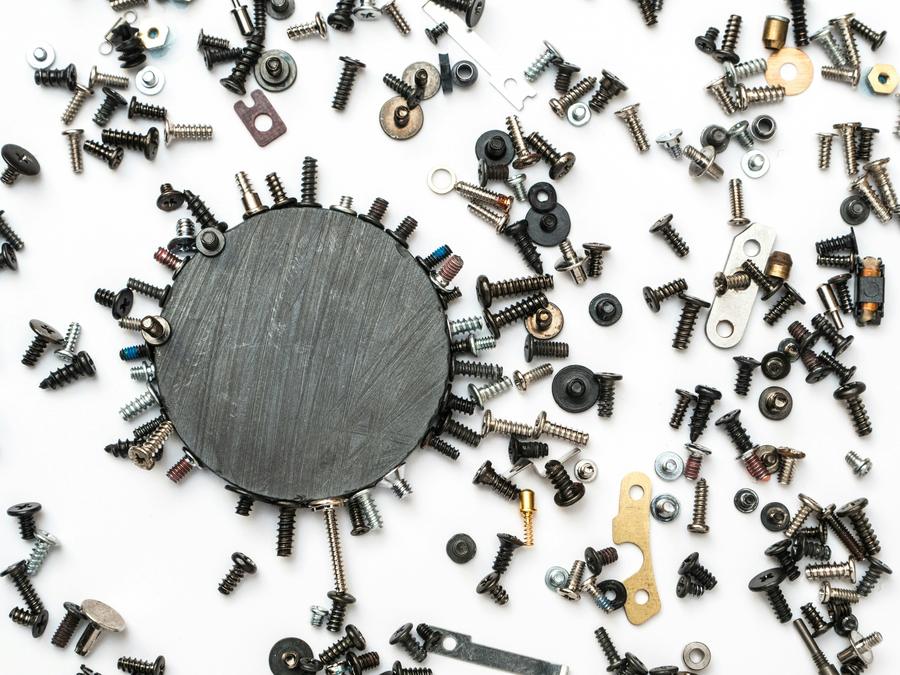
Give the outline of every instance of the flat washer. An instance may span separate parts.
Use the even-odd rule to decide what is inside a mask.
[[[710,664],[711,658],[711,653],[708,646],[701,642],[690,642],[685,646],[682,656],[684,664],[689,670],[698,671],[705,669]],[[693,658],[694,652],[698,652],[702,655],[700,659]]]
[[[755,179],[763,177],[769,171],[771,164],[769,157],[760,150],[754,149],[745,153],[741,160],[741,167],[747,177]]]
[[[553,379],[551,390],[555,402],[563,411],[575,413],[583,412],[591,408],[596,402],[599,396],[600,387],[592,370],[580,365],[570,365],[557,372]]]
[[[458,564],[464,564],[470,561],[475,557],[477,550],[476,544],[472,537],[464,533],[458,533],[450,538],[446,545],[446,552],[449,558],[454,562]]]
[[[792,96],[800,94],[806,91],[812,83],[814,70],[812,60],[800,49],[786,47],[779,50],[769,57],[765,74],[766,81],[771,86],[784,86],[786,96]],[[781,70],[786,65],[793,65],[797,71],[794,79],[788,81],[782,77]]]
[[[527,332],[536,339],[541,340],[550,340],[559,335],[563,328],[564,324],[564,316],[560,308],[552,302],[548,302],[547,307],[542,308],[535,313],[526,318],[525,325]]]
[[[396,140],[407,140],[415,136],[421,129],[424,123],[424,117],[423,110],[421,105],[409,109],[407,101],[403,96],[397,96],[386,101],[380,110],[379,119],[381,126],[386,135]],[[395,124],[395,114],[397,110],[405,107],[408,111],[408,122],[402,127]]]
[[[164,73],[158,68],[152,65],[142,68],[135,76],[135,85],[139,92],[146,95],[151,96],[155,95],[161,92],[165,86],[166,79]]]
[[[587,104],[583,102],[576,102],[569,107],[566,113],[566,118],[571,125],[578,127],[584,126],[590,122],[592,116],[592,112]]]
[[[433,97],[440,91],[441,85],[441,78],[440,71],[433,64],[426,62],[421,61],[410,64],[403,72],[402,77],[403,81],[412,86],[415,86],[415,75],[418,70],[425,70],[428,75],[422,96],[422,100],[427,100]]]
[[[430,190],[436,194],[443,195],[453,192],[457,179],[455,173],[449,168],[439,166],[432,169],[427,178],[427,184]],[[446,173],[449,177],[449,182],[447,187],[443,188],[438,187],[438,186],[434,179],[439,173]]]
[[[684,469],[684,459],[676,452],[666,451],[659,454],[654,461],[654,472],[662,479],[668,481],[673,481],[682,476]]]
[[[764,527],[768,530],[774,532],[779,532],[786,529],[791,519],[789,511],[784,504],[777,502],[770,502],[761,508],[760,519]]]
[[[41,42],[33,45],[29,50],[26,59],[29,65],[35,69],[41,69],[51,67],[55,61],[56,56],[54,48],[50,44],[45,42]]]
[[[747,514],[755,511],[759,504],[759,498],[756,492],[748,488],[743,488],[738,490],[735,494],[733,501],[735,507],[739,512]]]
[[[540,213],[546,213],[551,211],[558,205],[557,193],[555,187],[550,183],[543,181],[533,183],[529,188],[527,195],[528,201],[532,209]]]
[[[277,641],[270,650],[268,662],[272,675],[296,675],[301,659],[314,657],[311,647],[302,638],[288,637]]]
[[[615,295],[608,293],[601,293],[592,299],[589,306],[589,313],[592,320],[597,324],[601,326],[606,327],[613,325],[621,319],[623,311],[621,303]]]
[[[567,239],[571,229],[571,220],[568,212],[561,204],[557,204],[553,209],[543,214],[531,208],[526,215],[527,232],[533,243],[543,247],[555,247]]]
[[[279,49],[271,49],[262,53],[254,69],[254,77],[259,86],[267,91],[276,92],[284,91],[293,85],[297,77],[297,66],[293,57],[288,53]]]
[[[466,60],[462,60],[453,64],[451,69],[454,85],[464,88],[474,85],[478,78],[479,71],[476,65],[472,61]]]
[[[661,494],[654,497],[651,502],[650,509],[651,514],[657,521],[666,523],[671,522],[676,519],[680,512],[680,504],[676,498],[670,494]]]

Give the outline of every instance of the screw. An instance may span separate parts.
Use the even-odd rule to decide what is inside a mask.
[[[649,231],[653,234],[657,234],[662,237],[670,248],[680,257],[685,257],[689,252],[689,247],[679,233],[672,224],[673,214],[666,214],[655,222]],[[677,284],[681,280],[677,280],[673,283]],[[666,287],[662,287],[660,292]],[[644,299],[647,300],[646,294]],[[687,287],[685,284],[685,291]],[[648,299],[648,305],[650,304]]]
[[[837,656],[838,660],[841,664],[856,664],[862,666],[861,670],[874,659],[870,651],[884,640],[880,632],[876,632],[864,637],[859,633],[855,631],[851,631],[849,637],[850,645],[839,652]]]
[[[749,224],[750,220],[745,217],[744,212],[744,202],[743,185],[741,179],[737,178],[729,180],[729,187],[730,209],[731,217],[728,223],[735,226],[743,227]]]
[[[482,307],[490,307],[494,299],[511,295],[528,293],[550,289],[554,288],[554,281],[552,275],[539,275],[514,278],[497,282],[491,282],[484,274],[476,279],[476,294]]]
[[[867,556],[871,557],[877,555],[882,549],[872,526],[865,512],[868,501],[865,497],[851,501],[836,512],[837,517],[845,517],[850,520],[857,537],[863,548]]]
[[[72,362],[76,355],[76,348],[81,332],[81,325],[77,322],[70,322],[63,342],[63,346],[56,350],[55,352],[59,358],[66,362]]]
[[[93,95],[93,89],[84,86],[80,84],[76,84],[73,90],[73,95],[67,105],[61,117],[63,124],[70,125],[73,121],[89,97]]]
[[[779,85],[773,86],[751,87],[747,87],[743,84],[739,83],[736,88],[736,103],[739,110],[743,111],[747,110],[749,106],[757,103],[764,104],[768,104],[782,102],[786,95],[786,90],[784,86]]]
[[[598,88],[589,102],[590,109],[598,113],[602,112],[607,106],[611,99],[627,91],[628,87],[615,75],[605,70],[602,70]]]
[[[603,266],[603,258],[605,253],[611,250],[611,246],[602,243],[594,242],[590,242],[582,245],[588,257],[587,264],[587,276],[593,278],[598,278],[602,276]]]
[[[682,389],[675,389],[677,397],[676,405],[669,420],[669,426],[674,429],[680,429],[689,406],[697,401],[697,396],[689,392]]]
[[[847,61],[842,48],[838,44],[829,26],[827,25],[809,37],[810,39],[821,47],[825,52],[834,67],[843,68],[847,67]]]
[[[536,510],[534,499],[534,492],[529,489],[524,489],[519,491],[519,509],[523,524],[524,539],[523,545],[527,547],[533,546],[534,542],[534,521]]]
[[[496,604],[503,606],[508,603],[508,593],[499,583],[500,574],[492,571],[477,584],[476,589],[477,594],[488,594]],[[407,669],[398,669],[399,662],[396,662],[393,672],[397,675],[404,674],[408,673]]]
[[[561,96],[550,100],[549,105],[559,118],[563,118],[571,105],[590,93],[597,83],[597,78],[593,76],[589,76],[582,79],[569,89]]]
[[[69,64],[67,67],[59,69],[48,68],[38,69],[34,71],[34,81],[36,85],[48,87],[64,87],[73,92],[77,85],[77,72],[75,64]]]
[[[528,149],[523,133],[519,119],[516,115],[506,116],[506,126],[510,137],[512,141],[515,154],[512,164],[513,169],[522,170],[538,162],[541,158],[539,154]]]
[[[818,143],[818,167],[821,171],[830,168],[832,151],[833,140],[837,134],[829,133],[817,133]]]
[[[166,120],[167,116],[167,112],[166,108],[138,101],[137,97],[133,96],[129,103],[128,114],[128,119],[141,118],[151,120]]]
[[[403,35],[407,35],[412,31],[407,21],[396,4],[396,0],[389,0],[391,1],[381,6],[381,11],[387,14],[399,32]]]
[[[353,0],[338,0],[335,10],[327,18],[327,22],[329,26],[336,30],[343,32],[347,32],[352,31],[355,24],[352,13],[354,5]]]
[[[832,126],[838,133],[843,144],[846,174],[849,176],[855,176],[858,172],[858,162],[855,139],[856,131],[860,128],[861,124],[857,122],[839,123]],[[825,72],[823,68],[823,76],[825,76]]]
[[[421,662],[425,660],[427,653],[424,647],[418,640],[412,632],[413,627],[412,623],[406,623],[396,630],[389,639],[389,644],[394,645],[399,645],[415,662]]]
[[[786,486],[792,484],[798,462],[806,457],[804,452],[795,450],[790,448],[778,448],[778,455],[780,458],[780,463],[778,473],[778,484]]]
[[[880,560],[873,557],[869,557],[869,567],[857,587],[857,593],[864,598],[870,595],[877,585],[882,575],[892,575],[892,569]]]
[[[619,654],[607,631],[604,627],[600,627],[593,633],[596,639],[603,651],[609,665],[606,672],[619,673],[624,672],[625,661]]]
[[[862,168],[872,177],[881,193],[882,200],[886,208],[894,214],[900,213],[900,205],[893,185],[887,169],[889,158],[884,158],[866,163]],[[858,153],[862,159],[861,153]]]
[[[561,507],[569,507],[581,500],[585,493],[585,489],[583,483],[572,480],[562,463],[557,460],[550,460],[545,465],[545,470],[546,476],[555,489],[554,502]],[[579,443],[582,445],[586,443],[586,434],[584,434],[585,438],[585,443]],[[570,584],[573,579],[570,573]]]
[[[34,539],[37,531],[34,520],[35,516],[42,508],[41,504],[36,502],[23,502],[12,506],[7,509],[7,514],[12,517],[18,520],[20,535],[23,540],[29,541]]]
[[[477,337],[471,333],[467,338],[451,341],[451,353],[465,352],[478,355],[482,352],[496,347],[496,341],[494,337],[488,336]],[[489,379],[500,379],[500,377],[495,378],[486,378]]]
[[[498,494],[510,501],[518,497],[519,493],[519,489],[513,482],[498,474],[492,465],[491,461],[487,459],[478,470],[473,479],[473,484],[477,484],[485,485]],[[486,411],[486,417],[490,411]]]
[[[548,306],[549,302],[544,292],[539,292],[504,308],[495,313],[487,308],[483,311],[485,325],[495,339],[499,337],[503,327],[525,318]]]
[[[876,215],[880,222],[885,223],[889,221],[892,217],[891,211],[881,199],[876,191],[868,182],[868,173],[850,183],[850,189],[856,191],[869,205]]]
[[[736,49],[739,38],[742,25],[742,16],[732,14],[729,16],[724,33],[720,50],[716,51],[713,55],[716,60],[721,61],[727,60],[737,64],[740,59],[736,53]]]
[[[819,598],[821,602],[828,603],[834,601],[839,601],[851,604],[855,604],[860,601],[860,597],[855,590],[837,587],[832,586],[829,581],[823,581],[822,585],[819,592]]]
[[[829,24],[836,29],[843,45],[843,50],[846,56],[849,65],[856,68],[860,67],[860,56],[858,47],[851,25],[852,13],[831,20]]]
[[[646,303],[653,312],[658,312],[662,302],[671,297],[678,295],[687,290],[688,285],[684,278],[678,278],[655,289],[649,286],[643,287],[643,296]],[[672,216],[666,216],[654,225],[654,229],[664,220]],[[650,232],[654,231],[652,227]]]
[[[134,297],[131,289],[126,288],[116,292],[101,288],[96,290],[94,297],[96,303],[102,306],[111,308],[114,319],[121,319],[126,318],[132,307]]]
[[[683,598],[689,595],[695,597],[701,597],[705,592],[705,588],[690,577],[681,575],[678,580],[676,587],[676,597]]]
[[[816,501],[801,493],[799,496],[800,507],[784,531],[784,536],[788,538],[792,538],[804,524],[811,514],[815,514],[822,519],[824,511]]]
[[[827,659],[823,652],[818,646],[802,619],[795,619],[793,624],[810,654],[819,675],[837,675],[838,671]]]
[[[849,579],[851,583],[856,583],[856,569],[854,560],[850,559],[844,563],[826,563],[810,564],[805,567],[805,575],[808,580],[826,579],[835,578],[844,578]]]
[[[820,512],[819,520],[822,521],[833,530],[835,534],[849,552],[852,557],[857,560],[861,560],[865,558],[865,554],[862,547],[847,527],[836,515],[834,505],[830,505]]]
[[[164,139],[167,146],[176,141],[212,141],[214,131],[212,125],[200,124],[193,124],[173,123],[166,119],[164,127]]]
[[[563,586],[557,589],[557,593],[568,600],[576,600],[580,599],[580,590],[582,586],[582,581],[585,569],[585,561],[575,560],[570,570],[567,583]]]
[[[859,454],[854,451],[849,451],[845,457],[846,462],[851,468],[854,474],[860,477],[864,477],[871,471],[872,463],[869,458],[862,458]]]
[[[83,151],[106,162],[109,168],[114,170],[117,169],[124,157],[124,147],[114,147],[106,144],[91,140],[85,140],[83,146]]]
[[[508,453],[511,465],[516,465],[525,460],[539,459],[548,456],[549,452],[549,446],[545,443],[534,441],[525,441],[515,436],[511,436],[508,446]]]
[[[513,381],[517,389],[521,391],[526,391],[530,383],[549,376],[553,373],[553,367],[549,362],[524,372],[516,370],[513,375]]]
[[[735,393],[742,396],[746,396],[749,391],[755,369],[760,366],[760,362],[752,357],[740,356],[732,358],[738,365],[738,373],[734,389]]]
[[[861,382],[853,382],[844,384],[834,391],[833,395],[835,399],[846,403],[849,412],[852,419],[854,428],[858,436],[866,436],[872,432],[872,427],[864,404],[861,398],[861,394],[866,390],[866,385]]]
[[[678,295],[683,300],[683,305],[681,313],[676,329],[672,344],[673,348],[679,350],[686,350],[689,346],[694,328],[701,310],[712,305],[708,302],[682,293]]]
[[[339,58],[343,64],[338,84],[332,102],[332,108],[341,111],[345,109],[354,85],[358,72],[366,67],[365,63],[347,56],[343,56]]]
[[[596,378],[600,386],[600,390],[598,400],[598,416],[608,418],[612,416],[614,410],[615,394],[615,382],[622,380],[622,375],[604,372],[596,374]]]
[[[218,586],[218,591],[224,595],[230,595],[242,581],[245,575],[251,575],[256,573],[257,567],[253,561],[243,553],[237,552],[232,554],[231,559],[233,564],[231,569],[223,579]]]
[[[123,96],[116,91],[108,87],[103,87],[102,90],[105,96],[104,100],[94,115],[93,120],[98,126],[106,126],[117,108],[126,106],[127,102]]]
[[[446,22],[440,22],[432,28],[426,28],[424,32],[430,41],[435,45],[437,44],[440,37],[448,33],[449,27]]]
[[[720,107],[726,115],[733,115],[737,110],[737,104],[726,86],[726,80],[724,76],[713,81],[706,86],[707,92],[714,97]]]
[[[826,66],[821,66],[821,74],[824,80],[843,82],[855,88],[859,83],[861,72],[859,67],[850,67]]]
[[[750,78],[755,75],[764,75],[767,68],[767,60],[762,58],[758,58],[736,64],[726,60],[722,63],[724,70],[727,83],[732,87],[736,86],[739,81]]]
[[[82,376],[92,376],[96,374],[96,369],[93,360],[87,352],[81,351],[77,353],[72,361],[63,367],[51,372],[39,385],[41,389],[55,389],[60,388]]]
[[[714,149],[709,146],[705,146],[702,151],[697,149],[690,145],[684,146],[684,153],[691,162],[689,169],[690,176],[699,177],[705,176],[713,180],[720,180],[724,173],[722,167],[715,162],[716,154]]]
[[[693,444],[700,438],[708,423],[712,408],[716,401],[722,398],[722,394],[717,389],[703,385],[696,385],[695,390],[697,397],[689,425],[690,427],[690,439]]]
[[[137,675],[164,675],[166,666],[166,660],[164,656],[159,656],[153,661],[146,661],[130,657],[122,657],[118,659],[117,666],[119,670]]]
[[[64,602],[64,608],[66,613],[58,626],[51,639],[51,644],[59,648],[63,649],[67,647],[79,625],[84,618],[81,608],[77,604],[70,602]]]
[[[782,568],[773,568],[763,572],[752,578],[748,585],[749,589],[754,592],[765,592],[774,613],[781,623],[785,623],[791,620],[791,609],[780,588],[780,585],[787,575]]]
[[[508,569],[515,550],[524,545],[523,542],[513,535],[498,532],[497,536],[500,543],[498,551],[492,564],[492,570],[500,575],[504,574]]]
[[[522,220],[511,224],[505,227],[503,234],[511,238],[520,254],[527,264],[535,273],[540,274],[544,273],[540,255],[527,233],[527,225],[526,221]]]
[[[851,18],[850,23],[851,29],[862,37],[862,38],[870,43],[872,51],[876,51],[883,43],[887,35],[887,31],[878,32],[855,18]]]
[[[151,470],[162,455],[163,447],[165,442],[174,431],[174,425],[169,421],[165,421],[140,444],[131,446],[128,451],[128,456],[134,465],[145,470]]]
[[[681,137],[684,132],[680,129],[675,129],[660,135],[656,139],[656,143],[663,147],[674,159],[681,159],[683,152],[681,144]]]
[[[133,132],[109,129],[105,129],[101,132],[101,136],[104,143],[108,145],[118,146],[132,150],[141,151],[146,159],[151,160],[155,159],[158,151],[159,143],[159,132],[155,127],[151,127],[146,134],[142,134]]]
[[[639,103],[635,103],[619,110],[615,112],[616,117],[623,121],[638,151],[642,153],[648,151],[650,146],[642,123],[638,115]]]
[[[198,461],[186,447],[183,450],[183,456],[173,465],[167,470],[166,475],[173,483],[178,484],[190,473],[199,467]]]
[[[860,127],[858,131],[857,152],[858,160],[863,163],[868,163],[871,159],[875,137],[881,130],[869,127]]]
[[[555,264],[555,270],[559,272],[568,272],[577,286],[583,283],[587,280],[587,273],[585,269],[585,263],[588,257],[578,255],[571,244],[570,240],[566,239],[558,245],[563,256]]]
[[[768,325],[773,326],[793,307],[798,303],[805,306],[805,300],[786,282],[782,284],[783,293],[781,297],[769,310],[764,316],[763,319]]]
[[[489,433],[496,432],[508,436],[515,436],[523,438],[536,438],[538,437],[534,426],[526,423],[514,422],[498,418],[494,418],[490,410],[485,410],[483,416],[481,437],[486,437]]]
[[[551,63],[564,61],[564,58],[548,41],[543,42],[545,49],[529,67],[525,69],[524,74],[526,78],[529,82],[533,82],[548,68]]]
[[[550,168],[549,174],[552,179],[557,180],[562,178],[569,173],[575,164],[576,158],[572,152],[561,153],[554,147],[542,136],[537,132],[532,132],[526,139],[527,142],[544,161]]]
[[[828,631],[831,626],[822,616],[812,603],[808,603],[800,607],[801,612],[812,630],[812,636],[817,637],[822,635]]]
[[[704,34],[696,37],[694,42],[696,47],[703,53],[710,54],[717,50],[717,42],[719,34],[719,29],[715,27],[708,27]]]
[[[264,50],[264,35],[255,31],[248,39],[240,56],[227,77],[220,79],[222,86],[233,93],[242,96],[246,93],[245,83],[250,72],[256,64]]]
[[[309,505],[313,511],[322,511],[329,546],[329,550],[336,591],[343,593],[347,590],[346,576],[342,553],[336,507],[342,503],[337,500],[320,500]]]
[[[319,12],[316,13],[312,21],[291,26],[287,30],[287,35],[290,40],[299,40],[313,36],[317,36],[322,39],[327,39],[327,25]]]
[[[550,436],[569,441],[579,446],[587,445],[589,438],[589,434],[560,425],[551,422],[547,419],[545,411],[541,411],[536,420],[532,434],[534,438],[539,438],[545,433]]]
[[[709,532],[709,528],[706,522],[708,495],[708,485],[705,478],[700,478],[695,485],[692,522],[687,527],[688,531],[694,533],[705,534]]]
[[[69,150],[70,163],[73,173],[80,174],[83,172],[83,154],[81,145],[83,138],[83,129],[68,129],[62,132],[66,139]]]
[[[171,285],[167,285],[163,288],[152,285],[134,278],[129,278],[127,284],[127,288],[136,293],[138,293],[150,298],[157,300],[160,307],[164,306],[168,298],[171,291]]]
[[[7,577],[17,590],[24,602],[28,610],[36,614],[41,613],[44,609],[43,603],[37,594],[28,577],[27,572],[26,562],[22,560],[5,569],[0,575],[0,577]]]
[[[379,484],[390,489],[399,499],[403,499],[414,492],[405,477],[406,465],[401,463],[399,466],[387,473]]]

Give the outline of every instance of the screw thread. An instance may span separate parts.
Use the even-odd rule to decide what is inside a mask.
[[[559,499],[571,503],[579,500],[583,490],[579,492],[580,483],[573,481],[562,463],[556,460],[550,460],[545,465],[546,476],[553,486]],[[580,575],[573,587],[576,589],[580,586]],[[583,561],[577,561],[580,565],[581,572],[583,575],[584,565]],[[570,572],[569,584],[572,585],[572,576]],[[586,443],[580,443],[582,445]]]
[[[119,411],[122,418],[126,421],[133,419],[145,411],[158,404],[158,402],[154,394],[149,389],[124,405]]]
[[[516,371],[514,374],[514,381],[518,390],[525,391],[532,382],[548,377],[553,374],[553,367],[551,363],[546,363],[531,369],[524,372]]]
[[[677,400],[669,421],[669,426],[674,429],[680,429],[689,406],[696,400],[695,396],[689,392],[681,391],[677,391]],[[690,458],[687,463],[690,464]],[[699,464],[698,469],[699,472]]]
[[[792,612],[788,603],[780,587],[776,587],[767,590],[766,594],[773,611],[778,619],[782,623],[786,623],[792,619]]]
[[[62,346],[56,352],[58,356],[68,363],[70,363],[74,357],[78,341],[79,340],[82,328],[80,322],[70,322],[67,329]]]
[[[296,200],[291,200],[287,195],[285,189],[281,180],[277,173],[274,172],[269,174],[265,177],[266,184],[273,201],[273,208],[291,205]]]
[[[816,261],[817,266],[838,268],[852,270],[854,266],[855,260],[854,254],[840,255],[833,255],[818,255]]]
[[[731,217],[733,221],[745,220],[743,183],[740,178],[734,178],[729,181],[729,196]]]
[[[494,315],[496,326],[501,327],[510,324],[536,313],[539,309],[548,307],[549,301],[544,292],[539,292],[524,299],[506,307],[501,310]]]
[[[235,510],[235,514],[246,517],[249,516],[255,501],[251,496],[247,494],[239,493]]]
[[[190,473],[198,466],[195,460],[189,455],[186,454],[167,470],[166,475],[173,483],[178,484]]]
[[[165,120],[167,116],[167,109],[164,107],[138,101],[136,97],[133,96],[129,104],[128,115],[129,119],[140,118],[151,120]]]
[[[224,595],[230,595],[243,580],[245,576],[245,571],[236,565],[234,565],[222,580],[218,586],[218,591]]]
[[[860,560],[864,558],[865,554],[862,547],[850,531],[848,527],[836,516],[833,509],[830,508],[825,510],[820,517],[835,534],[849,552],[854,559]]]
[[[892,215],[891,211],[882,200],[878,193],[873,186],[868,183],[868,177],[865,175],[860,178],[851,184],[851,188],[855,190],[869,205],[881,223],[886,223],[891,219]]]
[[[245,83],[250,72],[258,61],[264,49],[264,35],[254,30],[254,34],[249,37],[243,49],[241,54],[228,77],[221,79],[220,83],[227,89],[235,94],[242,95],[246,94]]]
[[[208,141],[212,140],[214,131],[212,125],[200,124],[192,124],[178,123],[168,125],[168,137],[170,142],[179,140],[194,141]]]
[[[30,581],[27,575],[25,561],[20,561],[7,576],[13,584],[26,606],[32,613],[37,614],[41,613],[44,609],[43,603]]]
[[[117,664],[118,669],[124,672],[136,675],[154,675],[157,671],[157,664],[153,661],[139,659],[131,657],[119,657]],[[158,672],[164,672],[161,668]]]
[[[104,161],[109,165],[109,167],[115,169],[120,164],[122,157],[122,149],[116,147],[92,140],[85,140],[83,146],[83,151]]]
[[[66,648],[82,620],[82,615],[78,612],[67,608],[66,613],[58,626],[51,639],[51,644],[62,649]]]
[[[725,88],[724,81],[720,80],[706,87],[707,91],[715,98],[720,107],[726,115],[733,115],[737,110],[737,104],[730,92]],[[693,160],[686,148],[693,146],[686,146],[684,149],[685,154]]]
[[[859,67],[861,63],[859,49],[851,25],[850,19],[846,16],[842,16],[832,20],[831,25],[836,28],[849,64],[854,67]],[[792,0],[792,2],[798,2],[801,0]]]
[[[524,221],[519,221],[505,228],[503,233],[512,238],[515,246],[526,263],[532,270],[538,274],[543,274],[543,267],[541,257],[535,245],[528,236]]]
[[[763,319],[768,325],[773,326],[798,302],[797,296],[792,293],[785,293],[769,310],[764,316]]]
[[[120,359],[124,361],[130,361],[149,357],[150,355],[148,346],[144,343],[139,345],[133,345],[122,348],[119,353]]]
[[[689,254],[690,248],[677,230],[670,223],[657,230],[669,247],[680,257],[684,257]]]
[[[458,360],[454,360],[451,365],[453,374],[467,377],[494,380],[500,379],[503,375],[503,367],[496,364],[475,362]]]
[[[808,580],[812,580],[836,578],[850,578],[853,574],[854,565],[850,562],[842,563],[819,563],[807,565],[805,569],[805,575]]]
[[[495,432],[507,436],[515,436],[523,438],[537,438],[536,431],[533,425],[496,418],[488,414],[491,411],[485,411],[482,432],[482,436],[486,436],[488,433]]]
[[[595,630],[594,635],[606,658],[610,668],[620,668],[622,660],[612,640],[607,631],[603,626]]]
[[[455,461],[459,458],[460,452],[456,447],[440,438],[436,437],[433,437],[428,440],[427,445],[436,450],[441,454]]]
[[[296,507],[288,505],[280,505],[279,510],[277,529],[277,544],[276,549],[278,557],[287,557],[292,555],[292,550],[294,541],[294,537],[296,513]]]
[[[176,272],[183,266],[185,260],[168,251],[160,246],[154,254],[154,259],[162,265]]]
[[[866,597],[869,596],[878,584],[883,572],[880,567],[870,565],[866,572],[860,581],[856,589],[857,593],[862,597]]]
[[[893,213],[900,213],[900,206],[895,189],[887,170],[884,164],[874,163],[876,164],[869,164],[868,169],[881,193],[882,200],[886,208]],[[863,155],[862,144],[862,139],[864,135],[861,139],[861,145],[858,154],[861,161],[867,161]]]
[[[97,125],[102,127],[109,123],[113,114],[118,107],[126,105],[126,101],[116,92],[108,92],[102,103],[93,116],[93,120]]]
[[[556,54],[550,50],[546,50],[525,69],[524,74],[526,78],[529,82],[534,82],[549,66],[556,59]]]
[[[476,431],[452,419],[448,419],[443,430],[448,434],[470,446],[477,447],[481,441],[481,435]]]
[[[45,378],[40,383],[40,388],[54,390],[78,379],[82,376],[93,376],[96,372],[94,364],[89,355],[85,352],[79,352],[75,359],[63,367],[53,371]]]
[[[389,17],[399,32],[404,35],[408,35],[411,31],[410,25],[396,4],[396,0],[391,0],[390,2],[382,6],[382,12],[387,13]]]
[[[470,390],[477,401],[482,405],[487,401],[497,397],[513,388],[513,380],[507,376],[505,376],[495,382],[477,387],[471,384]]]
[[[70,125],[73,121],[85,103],[87,99],[94,92],[85,88],[76,88],[61,117],[61,121],[66,125]]]
[[[868,557],[877,555],[881,550],[881,545],[867,516],[862,510],[850,513],[849,518],[856,534],[856,538],[862,545]]]
[[[737,375],[734,389],[735,393],[741,396],[746,396],[749,392],[751,385],[755,368],[757,366],[747,363],[739,362]]]
[[[145,470],[150,470],[154,467],[156,462],[162,455],[165,443],[168,438],[174,431],[174,425],[169,421],[165,421],[145,439],[140,444],[129,447],[128,457],[136,466]]]
[[[586,566],[584,561],[576,560],[571,567],[569,573],[568,580],[564,588],[567,590],[577,594],[582,587],[582,583]]]
[[[597,78],[593,76],[588,76],[580,80],[557,99],[558,106],[555,110],[560,117],[564,116],[566,110],[574,103],[588,94],[597,85]]]
[[[697,322],[702,305],[692,302],[685,302],[682,309],[676,328],[672,345],[674,349],[681,350],[685,350],[689,347],[696,322]]]
[[[589,101],[589,107],[595,112],[600,113],[607,107],[612,98],[618,95],[627,89],[618,79],[611,76],[604,71],[597,90]]]
[[[34,81],[36,85],[50,87],[65,87],[70,90],[74,90],[76,85],[76,70],[74,64],[71,64],[65,68],[56,69],[48,68],[38,69],[34,71]]]
[[[338,84],[332,102],[332,108],[341,111],[345,109],[351,93],[360,67],[356,63],[349,63],[344,61]]]
[[[691,527],[696,528],[708,528],[706,521],[708,505],[708,485],[705,478],[700,478],[695,485]]]
[[[167,293],[166,289],[162,288],[134,278],[129,278],[126,286],[132,291],[153,299],[160,300],[164,298]]]
[[[38,573],[52,548],[57,544],[54,541],[45,537],[37,537],[30,553],[29,558],[26,564],[26,571],[29,576],[34,576]]]
[[[820,133],[817,135],[818,141],[818,168],[821,170],[827,170],[831,164],[832,150],[834,134],[828,133]]]
[[[859,454],[854,451],[849,451],[845,457],[845,461],[852,469],[855,474],[859,476],[865,476],[871,469],[871,461],[867,459],[863,459]]]
[[[74,174],[81,174],[83,171],[83,153],[81,145],[83,134],[77,131],[65,132],[69,152],[70,164],[72,170]]]
[[[624,122],[633,141],[639,152],[644,152],[648,151],[650,147],[646,132],[638,115],[636,107],[637,103],[625,109],[617,111],[616,116]]]
[[[862,437],[871,434],[872,430],[872,425],[863,401],[858,397],[845,402],[847,403],[848,411],[851,417],[854,428],[858,436]]]
[[[600,377],[599,380],[600,390],[598,400],[598,416],[608,418],[613,415],[615,402],[615,380]]]
[[[657,24],[658,18],[657,14],[660,4],[657,0],[638,0],[638,7],[645,25],[649,27]]]
[[[579,431],[554,423],[544,419],[542,424],[536,428],[535,438],[539,438],[541,434],[545,433],[551,436],[572,442],[577,445],[582,446],[587,444],[589,440],[589,434],[584,432]]]

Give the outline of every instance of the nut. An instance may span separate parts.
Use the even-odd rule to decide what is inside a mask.
[[[895,67],[889,64],[876,64],[870,70],[866,78],[870,89],[874,94],[883,95],[890,95],[894,92],[898,85],[898,75]]]

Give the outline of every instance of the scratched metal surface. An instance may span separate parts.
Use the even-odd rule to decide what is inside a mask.
[[[179,435],[205,466],[227,480],[266,498],[309,499],[345,495],[377,481],[416,447],[438,405],[448,377],[449,348],[445,317],[433,287],[411,255],[382,231],[340,212],[294,208],[263,213],[228,232],[226,249],[216,258],[195,257],[178,276],[163,315],[172,323],[173,337],[156,354],[160,390]]]

